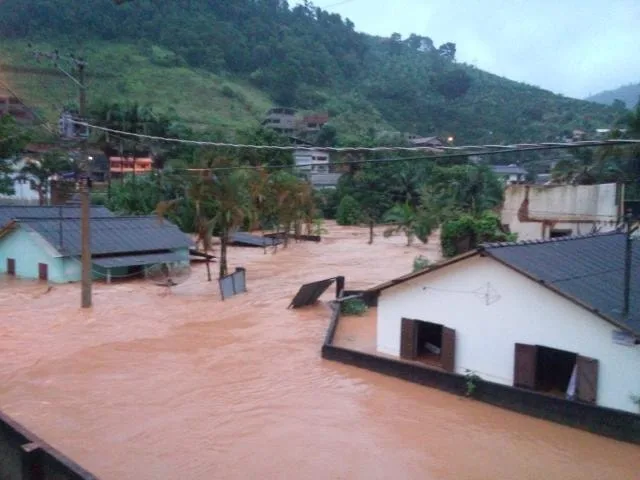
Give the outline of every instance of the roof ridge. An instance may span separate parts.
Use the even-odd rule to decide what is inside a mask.
[[[478,248],[482,250],[502,247],[523,246],[544,244],[565,242],[585,239],[608,236],[617,235],[623,233],[616,229],[608,232],[600,232],[580,235],[568,236],[563,237],[546,239],[526,240],[510,242],[492,242],[481,244]]]

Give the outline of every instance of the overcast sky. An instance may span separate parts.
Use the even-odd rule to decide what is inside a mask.
[[[386,36],[398,31],[404,38],[411,33],[429,36],[437,46],[448,41],[456,43],[458,61],[472,64],[484,70],[515,80],[521,81],[573,97],[580,98],[630,83],[640,82],[640,0],[376,0],[315,0],[313,4],[351,19],[355,23],[357,31]]]

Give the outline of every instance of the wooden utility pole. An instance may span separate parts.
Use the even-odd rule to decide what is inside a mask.
[[[82,170],[84,170],[86,177],[80,184],[81,208],[81,231],[82,255],[81,262],[82,266],[81,291],[81,304],[82,308],[90,308],[92,305],[92,269],[90,239],[90,199],[91,167],[87,152],[88,137],[82,137],[80,146],[81,156],[80,162]],[[77,63],[78,70],[79,92],[79,115],[82,120],[86,120],[86,92],[85,71],[86,63],[82,61]]]
[[[80,145],[80,153],[79,168],[82,173],[79,184],[79,190],[81,202],[81,303],[82,308],[90,308],[92,304],[92,269],[90,239],[90,196],[91,170],[87,152],[88,135],[84,131],[79,135]],[[66,56],[60,55],[58,51],[44,53],[35,50],[36,59],[43,57],[53,60],[55,67],[65,75],[78,86],[79,102],[79,109],[78,114],[80,121],[85,121],[87,112],[85,68],[88,64],[82,59],[72,55]],[[57,64],[61,60],[69,61],[77,70],[77,78],[62,68]],[[71,138],[77,139],[78,122],[72,119],[74,123],[63,128],[65,133],[72,131]]]

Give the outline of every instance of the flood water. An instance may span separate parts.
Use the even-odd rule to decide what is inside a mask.
[[[81,311],[78,285],[48,287],[32,282],[0,280],[0,408],[102,479],[241,479],[250,478],[327,479],[619,479],[640,479],[640,448],[351,367],[320,359],[320,349],[328,322],[328,308],[324,305],[295,312],[286,308],[301,283],[345,274],[348,288],[361,288],[410,271],[416,253],[437,257],[436,245],[405,247],[403,238],[378,238],[373,246],[366,245],[367,230],[334,228],[322,244],[295,244],[274,254],[251,249],[230,249],[230,266],[246,266],[249,293],[221,302],[216,283],[206,283],[203,266],[197,266],[189,280],[171,292],[142,280],[95,286],[93,311]]]

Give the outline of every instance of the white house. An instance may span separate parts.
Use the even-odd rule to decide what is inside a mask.
[[[29,177],[20,174],[21,169],[26,165],[27,161],[33,161],[30,159],[19,159],[13,167],[13,173],[8,174],[13,182],[14,193],[11,195],[0,194],[0,202],[3,203],[30,204],[39,205],[39,195],[37,191],[32,188]],[[47,192],[47,202],[49,195]]]
[[[528,172],[524,169],[514,164],[509,165],[496,165],[492,166],[492,169],[495,174],[502,179],[505,184],[509,185],[513,184],[517,184],[525,182]]]
[[[518,240],[531,240],[555,238],[559,237],[611,231],[616,228],[618,219],[623,213],[622,193],[615,183],[594,185],[509,185],[505,190],[501,214],[501,223],[508,227],[509,231],[518,235]]]
[[[329,153],[325,151],[314,149],[306,150],[308,149],[299,149],[294,151],[294,161],[298,170],[305,173],[318,174],[322,174],[329,173],[329,166],[330,160]]]
[[[621,232],[546,241],[488,245],[420,271],[392,280],[371,290],[378,293],[376,349],[381,353],[460,374],[473,372],[486,381],[529,389],[638,414],[640,407],[633,399],[640,394],[640,242],[634,239],[628,315],[624,314],[624,274],[626,235]]]

